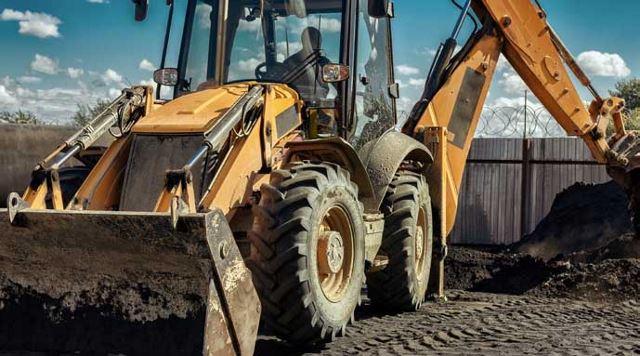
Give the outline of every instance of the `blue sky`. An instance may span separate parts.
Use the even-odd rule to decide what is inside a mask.
[[[4,62],[0,69],[0,111],[21,109],[33,111],[44,121],[64,122],[72,116],[78,104],[94,103],[97,99],[115,96],[122,87],[132,84],[150,83],[153,69],[159,65],[167,11],[164,0],[151,0],[150,12],[146,22],[136,23],[133,19],[133,7],[130,0],[0,0],[0,53]],[[620,79],[640,76],[640,27],[637,23],[637,17],[640,13],[640,0],[618,0],[614,17],[610,2],[598,0],[541,0],[553,26],[592,78],[597,89],[604,95]],[[401,83],[402,98],[399,106],[407,111],[421,90],[422,84],[439,43],[448,36],[459,12],[448,0],[395,0],[397,16],[393,23],[394,33],[396,76]],[[515,105],[521,102],[525,87],[508,65],[500,65],[487,105]],[[183,11],[185,0],[177,0],[176,19]],[[181,22],[177,20],[175,29],[181,29]],[[178,39],[179,31],[174,31],[174,40]],[[589,99],[586,91],[581,91],[585,99]],[[169,50],[176,54],[177,47]]]

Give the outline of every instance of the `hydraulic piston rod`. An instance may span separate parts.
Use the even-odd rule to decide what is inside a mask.
[[[262,86],[254,86],[235,103],[223,116],[206,135],[202,145],[185,166],[184,169],[190,169],[202,159],[204,158],[209,151],[218,151],[227,139],[232,129],[245,117],[246,113],[257,105],[261,99],[264,89]]]
[[[48,168],[54,170],[58,169],[74,156],[92,145],[116,124],[125,120],[122,116],[126,115],[130,118],[135,116],[134,112],[145,107],[146,103],[146,93],[148,89],[145,87],[134,87],[123,90],[121,95],[116,98],[108,107],[99,114],[89,123],[71,136],[49,156],[39,164],[37,168]],[[63,153],[62,157],[56,158],[60,153]],[[128,121],[125,126],[131,126]]]

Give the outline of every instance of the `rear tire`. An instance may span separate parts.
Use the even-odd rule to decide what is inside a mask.
[[[272,172],[270,184],[262,185],[260,203],[254,207],[254,225],[249,235],[252,245],[250,263],[255,284],[262,302],[263,320],[268,328],[278,336],[295,344],[306,344],[331,340],[337,335],[344,335],[347,323],[353,320],[354,310],[359,303],[364,276],[364,227],[362,221],[363,209],[358,200],[358,188],[350,179],[348,172],[333,163],[295,163],[287,169]]]
[[[381,271],[369,273],[367,279],[368,295],[374,305],[381,308],[408,311],[418,310],[424,300],[428,283],[431,264],[433,244],[433,231],[431,203],[427,184],[425,179],[422,175],[407,171],[400,171],[395,176],[385,196],[381,210],[385,215],[385,224],[382,244],[380,252],[388,257],[388,265]]]

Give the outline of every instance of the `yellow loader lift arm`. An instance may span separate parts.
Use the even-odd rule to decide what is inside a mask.
[[[451,37],[442,45],[426,84],[422,98],[416,105],[403,129],[405,133],[422,139],[427,145],[444,142],[437,139],[439,134],[446,138],[446,145],[434,163],[432,182],[441,182],[441,186],[432,188],[435,204],[442,212],[444,237],[453,229],[458,199],[458,195],[466,160],[496,68],[500,54],[504,55],[524,81],[562,128],[570,135],[582,138],[590,149],[595,160],[610,166],[610,171],[630,169],[629,160],[611,147],[626,141],[625,149],[634,140],[624,129],[624,100],[617,98],[603,99],[592,86],[590,80],[578,65],[547,21],[547,16],[541,7],[530,0],[467,0]],[[473,9],[483,28],[476,31],[457,54],[453,56],[461,26]],[[567,67],[595,97],[590,106],[586,108],[568,72]],[[614,123],[616,134],[607,142],[605,131],[611,119]]]

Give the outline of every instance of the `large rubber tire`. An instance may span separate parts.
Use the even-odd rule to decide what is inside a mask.
[[[337,335],[344,335],[346,326],[354,317],[354,310],[360,302],[360,295],[364,280],[364,228],[362,220],[363,212],[362,204],[358,200],[358,188],[351,180],[348,172],[335,164],[302,162],[293,164],[288,169],[272,172],[270,184],[262,185],[260,203],[254,207],[254,223],[249,237],[252,243],[252,250],[249,264],[253,272],[254,282],[262,302],[263,320],[268,330],[283,339],[296,344],[312,344],[330,341]],[[332,215],[341,216],[350,224],[350,240],[344,233],[344,261],[351,260],[342,264],[343,275],[351,276],[342,283],[337,283],[339,292],[334,295],[324,291],[319,273],[318,254],[318,242],[328,211]],[[348,246],[347,240],[351,241],[351,247]],[[327,296],[332,295],[333,301]],[[351,264],[350,268],[344,266]]]
[[[388,265],[380,271],[369,273],[367,277],[367,283],[368,295],[374,305],[380,308],[404,311],[411,311],[419,309],[424,300],[429,278],[433,245],[433,229],[431,203],[427,184],[423,176],[409,171],[400,171],[395,176],[386,194],[381,210],[385,215],[385,224],[382,245],[379,253],[386,255],[388,259]]]

